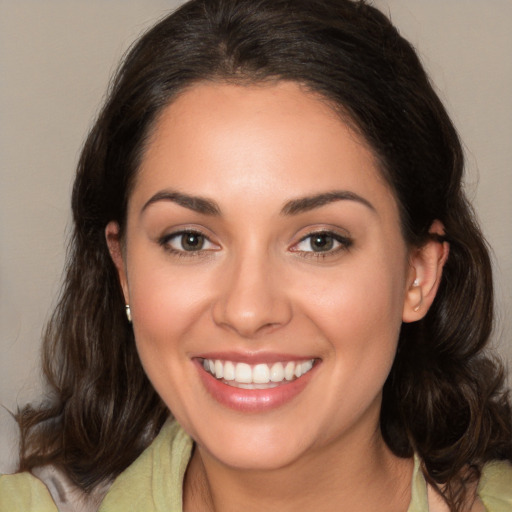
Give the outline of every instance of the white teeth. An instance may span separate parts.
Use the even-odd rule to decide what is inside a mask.
[[[204,359],[203,364],[204,369],[218,379],[222,379],[225,381],[234,381],[233,385],[240,384],[240,387],[258,388],[258,385],[268,386],[273,386],[284,381],[290,381],[300,377],[311,370],[314,364],[314,359],[298,362],[291,361],[287,362],[276,362],[270,366],[264,363],[260,363],[253,366],[246,363],[228,361]]]
[[[252,370],[249,364],[243,363],[237,363],[235,369],[235,380],[240,383],[252,383]]]
[[[252,381],[255,383],[260,383],[262,384],[270,382],[270,370],[266,364],[258,364],[253,368],[252,373]]]
[[[215,377],[219,379],[223,377],[223,365],[221,361],[220,360],[216,360],[214,365],[215,369]]]
[[[235,367],[233,363],[229,361],[227,361],[224,365],[224,378],[225,380],[230,381],[235,380]]]
[[[295,364],[292,362],[288,362],[284,370],[284,375],[285,379],[289,381],[293,379],[294,377],[295,368]]]
[[[278,362],[273,365],[270,370],[270,380],[273,382],[281,382],[284,378],[284,368],[282,364],[283,363]]]
[[[310,360],[303,362],[301,365],[302,370],[302,374],[304,374],[311,370],[313,366],[313,361],[311,360]]]

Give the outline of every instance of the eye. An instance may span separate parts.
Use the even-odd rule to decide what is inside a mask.
[[[160,240],[160,244],[172,252],[179,253],[195,253],[201,251],[218,250],[218,246],[210,241],[204,234],[196,231],[186,231],[182,231],[171,234],[164,237]]]
[[[352,241],[348,238],[333,232],[323,231],[310,233],[299,241],[291,250],[295,252],[314,253],[320,254],[323,253],[333,253],[339,250],[347,249],[352,245]]]

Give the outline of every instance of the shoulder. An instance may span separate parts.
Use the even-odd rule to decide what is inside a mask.
[[[472,512],[512,512],[512,463],[504,461],[493,461],[484,466],[477,488],[478,499],[471,508]],[[420,459],[416,454],[412,483],[412,499],[408,512],[449,512],[446,504],[426,481],[420,469]]]
[[[489,512],[512,512],[512,463],[505,461],[494,461],[485,465],[481,477],[478,487],[478,495]]]
[[[143,452],[135,462],[116,478],[101,505],[99,511],[114,511],[133,512],[143,510],[147,512],[173,512],[182,510],[182,492],[184,475],[192,452],[193,442],[176,422],[168,421],[149,447]]]
[[[25,512],[29,511],[44,512],[58,512],[57,508],[52,499],[47,487],[37,478],[27,472],[10,475],[0,475],[0,512]]]
[[[184,475],[191,455],[193,442],[177,423],[168,421],[149,447],[122,473],[114,481],[101,504],[99,511],[121,511],[125,512],[136,511],[174,512],[182,510],[182,491]],[[58,508],[52,498],[51,492],[45,483],[51,482],[55,471],[45,472],[44,466],[37,477],[27,472],[10,475],[0,475],[0,512],[58,512]],[[80,503],[81,510],[89,510],[88,505],[94,505],[94,511],[99,506],[86,500]],[[63,489],[59,485],[57,490],[59,495]],[[71,496],[67,492],[66,499]],[[58,482],[63,483],[62,477]]]

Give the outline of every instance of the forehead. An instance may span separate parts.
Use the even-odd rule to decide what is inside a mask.
[[[373,154],[364,140],[352,130],[326,101],[295,83],[283,82],[243,86],[210,82],[198,84],[185,91],[163,110],[154,127],[149,139],[134,190],[144,197],[166,187],[208,196],[213,195],[223,198],[243,196],[247,199],[262,197],[268,199],[281,195],[280,200],[323,192],[327,189],[342,188],[358,193],[381,192],[394,204],[394,198],[380,172]]]

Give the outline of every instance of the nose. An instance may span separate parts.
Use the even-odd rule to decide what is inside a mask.
[[[288,324],[292,317],[292,306],[287,296],[285,282],[278,268],[272,264],[268,255],[252,255],[247,257],[242,257],[228,263],[230,269],[222,276],[224,280],[220,284],[218,296],[213,307],[213,315],[214,321],[217,325],[235,332],[240,336],[246,338],[254,338],[273,331]]]

